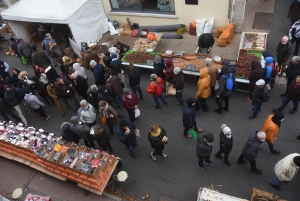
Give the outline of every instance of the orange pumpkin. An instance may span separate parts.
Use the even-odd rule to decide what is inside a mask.
[[[157,38],[155,38],[155,34],[150,32],[147,34],[147,38],[152,41],[153,41]]]

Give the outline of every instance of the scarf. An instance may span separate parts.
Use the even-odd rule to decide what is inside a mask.
[[[151,132],[150,131],[151,136],[156,137],[157,137],[161,134],[161,130],[162,129],[158,128],[157,133]]]

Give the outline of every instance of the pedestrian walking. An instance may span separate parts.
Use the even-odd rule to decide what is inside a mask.
[[[71,124],[68,122],[64,122],[61,126],[62,131],[61,135],[62,139],[67,141],[69,142],[73,142],[77,144],[79,143],[80,137],[73,132],[71,131],[70,126]]]
[[[265,58],[266,63],[265,64],[265,74],[264,79],[266,84],[269,85],[272,89],[274,86],[275,82],[275,78],[273,76],[274,59],[274,58],[269,56]]]
[[[56,103],[52,97],[48,94],[47,89],[48,80],[47,79],[47,84],[46,84],[39,79],[40,76],[40,78],[44,75],[38,75],[36,76],[35,76],[31,79],[35,82],[31,85],[34,85],[35,90],[42,99],[47,103],[49,107],[52,107],[52,105],[56,106]]]
[[[288,66],[285,70],[284,72],[286,75],[287,82],[286,87],[285,93],[279,95],[282,97],[284,97],[286,96],[288,87],[295,78],[296,77],[299,75],[300,75],[300,57],[298,56],[294,56]]]
[[[293,43],[296,42],[295,49],[293,54],[294,56],[298,56],[300,44],[300,20],[299,20],[295,22],[291,27],[289,31],[289,37],[291,44],[295,44]]]
[[[168,96],[169,95],[168,90],[169,90],[169,86],[172,86],[172,84],[174,80],[175,75],[174,74],[174,66],[172,60],[165,60],[166,67],[166,71],[165,69],[164,71],[166,79],[166,96]]]
[[[152,160],[156,161],[157,159],[156,157],[158,156],[162,158],[167,158],[167,155],[164,153],[163,152],[165,144],[167,144],[168,140],[167,133],[165,129],[157,124],[151,124],[149,129],[148,138],[149,141],[151,146],[155,151],[151,153]]]
[[[262,67],[260,62],[259,61],[255,61],[253,62],[252,62],[251,66],[252,66],[251,68],[252,70],[249,76],[250,90],[250,95],[249,100],[252,100],[252,96],[253,90],[256,85],[256,82],[259,80],[264,78],[265,74],[265,69],[263,68]]]
[[[288,59],[289,59],[292,54],[292,45],[289,41],[289,38],[286,36],[285,35],[279,43],[277,47],[276,53],[278,66],[280,67],[280,75],[279,73],[278,77],[282,77],[284,72],[286,68],[286,63]]]
[[[86,56],[84,58],[84,62],[86,69],[91,69],[92,71],[90,64],[90,63],[93,59],[98,65],[99,61],[99,57],[96,51],[93,51],[89,50],[86,52]]]
[[[139,93],[139,97],[138,99],[142,101],[143,99],[143,93],[140,87],[141,75],[140,69],[135,67],[133,63],[130,63],[128,68],[129,68],[128,76],[129,80],[129,85],[133,92],[138,96],[137,92]]]
[[[118,125],[120,121],[119,116],[115,109],[107,102],[103,100],[102,99],[99,103],[99,115],[101,120],[103,124],[105,124],[109,127],[110,135],[111,137],[114,133],[114,132],[113,128],[117,126]]]
[[[106,130],[98,125],[94,125],[96,126],[93,126],[92,131],[93,131],[92,135],[93,140],[97,142],[101,149],[110,153],[111,154],[113,154],[113,149],[110,143],[110,138],[106,132]]]
[[[176,93],[175,98],[178,100],[174,103],[178,105],[183,105],[184,101],[183,97],[184,81],[184,75],[180,67],[175,67],[174,70],[174,79],[172,83],[173,88],[177,89],[176,90]]]
[[[100,86],[98,89],[98,98],[97,96],[98,103],[102,100],[103,100],[109,104],[111,106],[113,106],[113,98],[110,94],[107,87],[105,86]]]
[[[90,62],[90,68],[93,69],[93,73],[95,80],[95,84],[99,86],[105,85],[105,84],[104,73],[105,75],[104,67],[103,65],[99,63],[97,65],[96,61],[92,60]]]
[[[212,61],[212,60],[207,58],[206,60],[206,64],[208,71],[208,75],[209,75],[211,79],[210,83],[211,91],[211,97],[214,98],[215,98],[215,86],[217,82],[217,80],[219,76],[219,70],[216,65],[211,65]]]
[[[45,73],[49,81],[50,80],[56,81],[58,77],[59,79],[60,77],[57,73],[57,71],[51,66],[49,66],[45,68]]]
[[[106,79],[106,86],[108,89],[109,94],[114,98],[117,104],[117,108],[122,108],[121,106],[122,94],[122,90],[121,83],[119,77],[115,76],[111,76],[111,75],[107,73],[104,76],[105,81]]]
[[[269,147],[271,153],[275,154],[279,154],[282,152],[274,148],[275,139],[277,139],[277,136],[279,128],[281,125],[281,123],[284,119],[284,114],[281,113],[276,111],[274,115],[272,114],[267,117],[264,123],[262,130],[266,135],[266,142],[268,143]]]
[[[214,164],[215,163],[210,160],[210,156],[211,154],[213,149],[212,144],[214,140],[214,138],[213,134],[210,133],[204,134],[198,136],[197,138],[196,153],[199,159],[197,164],[197,168],[198,167],[203,170],[206,170],[206,166],[204,166],[204,163],[208,165],[213,166]]]
[[[19,121],[21,121],[21,118],[20,118],[15,114],[12,112],[8,105],[3,98],[0,98],[0,112],[1,116],[5,119],[4,120],[8,122],[11,121],[9,117],[8,118],[8,114],[16,120]]]
[[[253,113],[248,119],[252,120],[252,119],[256,118],[258,113],[261,109],[261,107],[263,103],[268,101],[269,99],[269,94],[267,86],[265,85],[265,81],[262,79],[261,79],[257,81],[252,94],[252,100],[250,100],[253,106]]]
[[[160,98],[166,106],[167,103],[165,99],[162,95],[163,91],[163,82],[164,82],[162,78],[157,76],[156,74],[151,74],[150,77],[150,83],[148,85],[147,89],[147,93],[152,94],[153,96],[153,98],[156,104],[155,108],[160,109],[161,109],[160,103],[159,100]]]
[[[87,99],[87,96],[88,84],[87,80],[81,76],[76,74],[77,73],[72,73],[71,76],[71,78],[74,82],[75,88],[79,96],[81,96],[85,99]]]
[[[97,117],[95,108],[85,100],[81,100],[80,103],[81,107],[79,108],[77,112],[78,112],[79,121],[83,123],[83,124],[87,124],[90,128],[96,124],[96,117]]]
[[[118,135],[119,140],[125,145],[129,152],[131,156],[131,157],[136,158],[136,155],[132,147],[137,145],[137,141],[135,131],[136,127],[130,120],[126,119],[122,119],[118,125],[116,129],[116,131]]]
[[[85,69],[82,67],[81,67],[79,63],[74,63],[73,66],[73,68],[76,74],[84,78],[85,79],[87,79],[87,74],[86,76]]]
[[[87,93],[88,100],[87,100],[95,109],[98,108],[98,87],[95,85],[91,85],[88,90]]]
[[[138,100],[136,95],[133,91],[126,87],[123,90],[122,103],[124,107],[127,111],[131,122],[134,122],[135,120],[135,109],[139,108],[138,107]]]
[[[46,55],[44,51],[39,51],[36,46],[33,46],[32,48],[33,52],[31,58],[32,56],[32,64],[35,65],[42,67],[46,66],[50,66],[51,65],[51,61],[47,55]]]
[[[251,171],[257,174],[261,174],[262,172],[262,170],[256,168],[256,159],[258,156],[258,152],[261,145],[264,140],[265,142],[266,136],[266,135],[263,131],[257,132],[259,131],[253,131],[253,132],[249,134],[248,138],[245,145],[244,146],[242,153],[239,157],[237,163],[240,164],[247,164],[247,161],[249,161],[251,169]]]
[[[165,75],[164,70],[166,70],[166,66],[165,61],[164,59],[157,55],[155,55],[154,62],[154,67],[153,65],[154,73],[155,74],[163,80],[163,93],[167,92],[166,91],[166,79]]]
[[[21,71],[17,70],[19,69],[13,68],[12,71],[12,76],[10,80],[12,85],[13,84],[16,88],[19,81],[18,76]]]
[[[69,105],[65,97],[59,96],[59,95],[55,86],[55,82],[51,80],[50,82],[49,80],[49,83],[47,87],[47,91],[49,95],[50,96],[51,96],[54,101],[60,112],[62,117],[64,117],[65,113],[65,111],[61,103],[61,99],[65,105],[67,109],[70,109]]]
[[[73,132],[77,135],[82,139],[84,140],[85,146],[95,148],[94,142],[92,136],[91,134],[90,136],[90,130],[89,126],[80,122],[78,116],[74,116],[72,117],[71,118],[71,124],[70,128],[72,132]]]
[[[44,40],[42,42],[43,50],[47,51],[46,52],[46,54],[50,60],[53,66],[53,67],[57,67],[58,65],[57,61],[56,60],[56,59],[51,56],[50,43],[51,42],[55,42],[54,38],[53,40],[51,35],[50,33],[46,33]]]
[[[1,74],[4,78],[8,77],[10,80],[11,76],[9,72],[10,67],[9,66],[5,61],[0,60],[0,76]]]
[[[113,53],[112,55],[111,53],[111,57],[112,61],[110,63],[110,67],[113,71],[113,72],[117,72],[118,70],[116,69],[120,69],[122,68],[122,64],[120,63],[122,63],[118,57],[117,59],[117,54]],[[116,75],[115,73],[113,74]]]
[[[56,85],[55,86],[58,96],[65,99],[72,110],[76,112],[76,102],[74,100],[75,93],[73,89],[72,88],[72,84],[71,82],[67,80],[63,80],[62,78],[58,78],[56,81]]]
[[[25,96],[24,99],[38,115],[42,117],[41,118],[47,121],[50,119],[50,115],[45,112],[43,108],[45,106],[37,97],[37,96],[32,94],[30,90],[27,89],[25,92]]]
[[[27,60],[29,64],[32,64],[32,58],[31,56],[33,52],[29,44],[21,38],[18,38],[19,42],[17,46],[18,52],[20,55],[21,56],[22,56]]]
[[[215,154],[215,156],[221,159],[223,159],[223,157],[221,154],[225,153],[224,154],[224,159],[223,161],[226,165],[231,166],[231,163],[228,161],[229,155],[232,150],[233,143],[232,132],[230,128],[225,124],[222,124],[221,126],[222,132],[221,130],[219,137],[220,135],[220,147],[219,151]]]
[[[300,2],[298,0],[294,0],[290,5],[287,16],[289,19],[290,17],[291,23],[290,27],[291,26],[297,21],[300,19]]]
[[[284,158],[277,162],[274,168],[275,174],[276,176],[270,181],[271,187],[272,185],[275,189],[280,191],[281,189],[281,187],[277,184],[281,181],[288,183],[290,181],[291,181],[299,169],[300,163],[300,154],[296,153],[295,153],[287,155],[285,158]]]
[[[200,75],[199,79],[197,83],[197,92],[195,96],[195,97],[200,104],[202,109],[202,111],[207,112],[210,110],[206,102],[207,97],[209,97],[211,93],[211,84],[210,86],[211,80],[210,76],[208,73],[208,68],[204,68],[200,70]]]
[[[192,98],[188,98],[185,102],[183,106],[183,118],[182,116],[183,122],[184,131],[183,133],[184,137],[188,138],[192,138],[192,135],[187,132],[191,129],[199,133],[203,131],[203,129],[201,128],[197,128],[196,115],[196,111],[194,107],[195,103],[196,103],[196,99]]]

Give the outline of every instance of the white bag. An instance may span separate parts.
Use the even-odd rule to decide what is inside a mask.
[[[140,111],[137,107],[135,110],[135,118],[138,118],[140,115]]]
[[[271,87],[269,82],[267,85],[267,89],[270,90],[271,90]]]
[[[204,29],[204,33],[211,33],[212,31],[212,30],[214,23],[214,16],[210,21],[205,24]]]
[[[202,34],[203,34],[205,22],[205,17],[203,20],[197,19],[196,20],[196,32],[198,37]]]
[[[214,90],[218,90],[219,88],[219,81],[217,80],[214,87]]]

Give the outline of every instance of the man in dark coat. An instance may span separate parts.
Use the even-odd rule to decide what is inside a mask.
[[[257,132],[259,131],[253,131],[253,132],[249,134],[248,139],[245,145],[244,146],[243,151],[239,158],[237,162],[239,164],[247,164],[247,161],[249,161],[251,167],[251,171],[257,174],[261,174],[262,172],[262,170],[256,168],[256,159],[254,159],[258,157],[258,152],[261,145],[264,140],[265,142],[266,136],[266,135],[263,131]]]
[[[105,74],[104,67],[103,65],[99,63],[97,65],[96,61],[92,60],[90,62],[90,68],[93,69],[93,73],[95,80],[95,84],[99,86],[105,85],[104,74]]]
[[[75,88],[78,94],[84,98],[85,99],[87,99],[87,95],[88,85],[87,79],[86,79],[81,76],[76,74],[77,73],[72,73],[71,75],[71,79],[74,80]]]
[[[122,119],[118,125],[116,129],[116,131],[118,135],[119,140],[125,145],[128,150],[130,154],[133,158],[136,158],[136,155],[134,151],[132,146],[136,146],[137,145],[137,141],[135,131],[136,127],[130,120],[126,119]]]
[[[277,62],[280,67],[281,71],[278,77],[282,77],[286,67],[286,63],[289,58],[292,54],[292,45],[289,41],[288,37],[286,36],[285,35],[279,43],[277,47],[276,54],[277,58]]]
[[[287,17],[291,19],[291,26],[297,21],[300,19],[300,2],[298,0],[294,0],[291,4],[289,8]]]
[[[56,81],[56,85],[55,86],[57,93],[59,97],[65,98],[69,105],[72,110],[76,112],[76,103],[73,97],[75,96],[75,93],[73,89],[72,88],[72,84],[71,82],[67,80],[63,80],[62,78],[58,78]]]
[[[84,140],[85,146],[95,148],[94,142],[91,135],[90,134],[90,129],[86,124],[82,124],[79,120],[78,116],[73,116],[71,119],[71,123],[70,130],[76,134],[77,135]]]
[[[5,119],[4,120],[8,122],[9,121],[10,121],[9,117],[6,115],[8,114],[16,120],[19,121],[21,121],[21,119],[9,109],[8,105],[3,98],[0,98],[0,112],[1,116]]]
[[[47,66],[51,65],[51,62],[49,58],[45,53],[44,51],[38,51],[36,46],[33,46],[32,48],[33,52],[31,58],[32,56],[32,61],[33,65],[37,65],[41,67]]]
[[[98,89],[96,85],[91,85],[88,90],[87,94],[88,100],[87,98],[88,103],[90,103],[98,112],[97,108],[99,107],[98,104]]]
[[[264,78],[265,74],[265,69],[263,68],[262,67],[260,62],[259,61],[256,61],[252,62],[252,70],[249,76],[250,88],[250,100],[252,100],[252,93],[255,86],[255,83],[259,80]]]
[[[49,80],[56,81],[58,77],[59,79],[60,77],[57,73],[57,72],[53,67],[49,66],[45,68],[45,73],[48,79]]]
[[[290,84],[294,79],[296,77],[299,75],[300,75],[300,57],[298,56],[294,56],[291,61],[287,68],[285,69],[284,73],[286,73],[287,85],[285,93],[280,95],[282,97],[286,96],[287,91],[288,87]]]
[[[183,95],[181,94],[183,94],[184,84],[184,75],[182,71],[179,67],[175,67],[174,70],[174,76],[175,74],[174,79],[172,84],[174,89],[175,88],[176,89],[176,93],[175,98],[178,100],[174,103],[177,104],[183,105],[184,103]]]
[[[215,164],[210,160],[210,156],[212,152],[213,147],[212,146],[213,140],[214,142],[214,136],[210,133],[206,133],[208,134],[203,134],[197,137],[196,154],[198,156],[199,160],[196,166],[203,170],[206,170],[206,168],[204,165],[204,163],[212,166]]]
[[[130,63],[128,67],[129,69],[128,75],[129,81],[129,85],[134,93],[137,95],[137,91],[138,91],[140,96],[139,95],[139,100],[143,101],[143,95],[142,91],[140,87],[141,73],[139,68],[134,67],[134,64],[132,63]]]
[[[61,127],[63,132],[61,134],[61,138],[62,136],[63,140],[65,140],[69,142],[73,142],[77,144],[79,143],[80,137],[73,132],[71,131],[70,127],[70,123],[66,122],[64,122]]]
[[[121,85],[120,78],[116,76],[111,76],[111,75],[107,73],[104,76],[105,81],[106,79],[106,86],[108,89],[108,91],[110,94],[115,100],[117,104],[117,108],[121,108],[122,93],[122,89]]]
[[[263,103],[268,101],[269,99],[269,94],[267,86],[265,85],[265,81],[262,79],[261,79],[257,81],[253,91],[252,99],[251,101],[254,108],[253,109],[253,115],[252,115],[248,118],[251,120],[257,117],[258,112],[261,110],[261,107]]]
[[[205,34],[201,34],[199,37],[198,42],[198,47],[203,48],[209,49],[213,47],[211,46],[213,46],[215,41],[214,36],[210,33],[203,33]]]
[[[122,65],[120,59],[118,59],[116,54],[112,54],[111,56],[112,60],[110,63],[110,66],[114,71],[115,72],[119,71],[116,69],[121,69],[122,67]]]
[[[110,67],[110,63],[112,60],[110,56],[110,52],[106,51],[104,54],[103,58],[103,62],[105,66],[106,67]]]
[[[19,40],[19,44],[17,46],[19,54],[24,57],[24,58],[28,60],[29,64],[32,64],[32,60],[31,56],[32,54],[32,50],[30,46],[27,42],[23,41],[25,40],[21,38],[19,39],[17,40]]]
[[[223,161],[226,165],[231,166],[231,162],[230,164],[228,160],[229,156],[229,153],[232,151],[233,141],[231,129],[225,124],[222,124],[221,126],[222,132],[221,130],[219,137],[220,135],[220,150],[214,155],[217,157],[221,159],[223,159],[223,155],[222,157],[221,154],[224,153],[224,159]]]
[[[105,86],[100,86],[98,89],[98,98],[97,96],[98,103],[102,100],[103,100],[109,104],[109,105],[113,106],[113,99],[109,92],[107,87]]]
[[[197,127],[196,116],[196,112],[194,106],[196,102],[196,99],[192,98],[188,98],[184,104],[183,105],[183,115],[182,120],[183,118],[184,134],[183,132],[184,137],[188,138],[192,138],[192,135],[190,134],[188,134],[189,129],[193,129],[195,131],[199,133],[203,131],[203,129],[201,128],[198,129]]]
[[[166,65],[164,59],[157,55],[156,55],[154,59],[154,74],[156,74],[156,75],[164,80],[164,86],[163,93],[165,93],[166,89],[166,78],[165,73],[164,73],[166,69]]]

